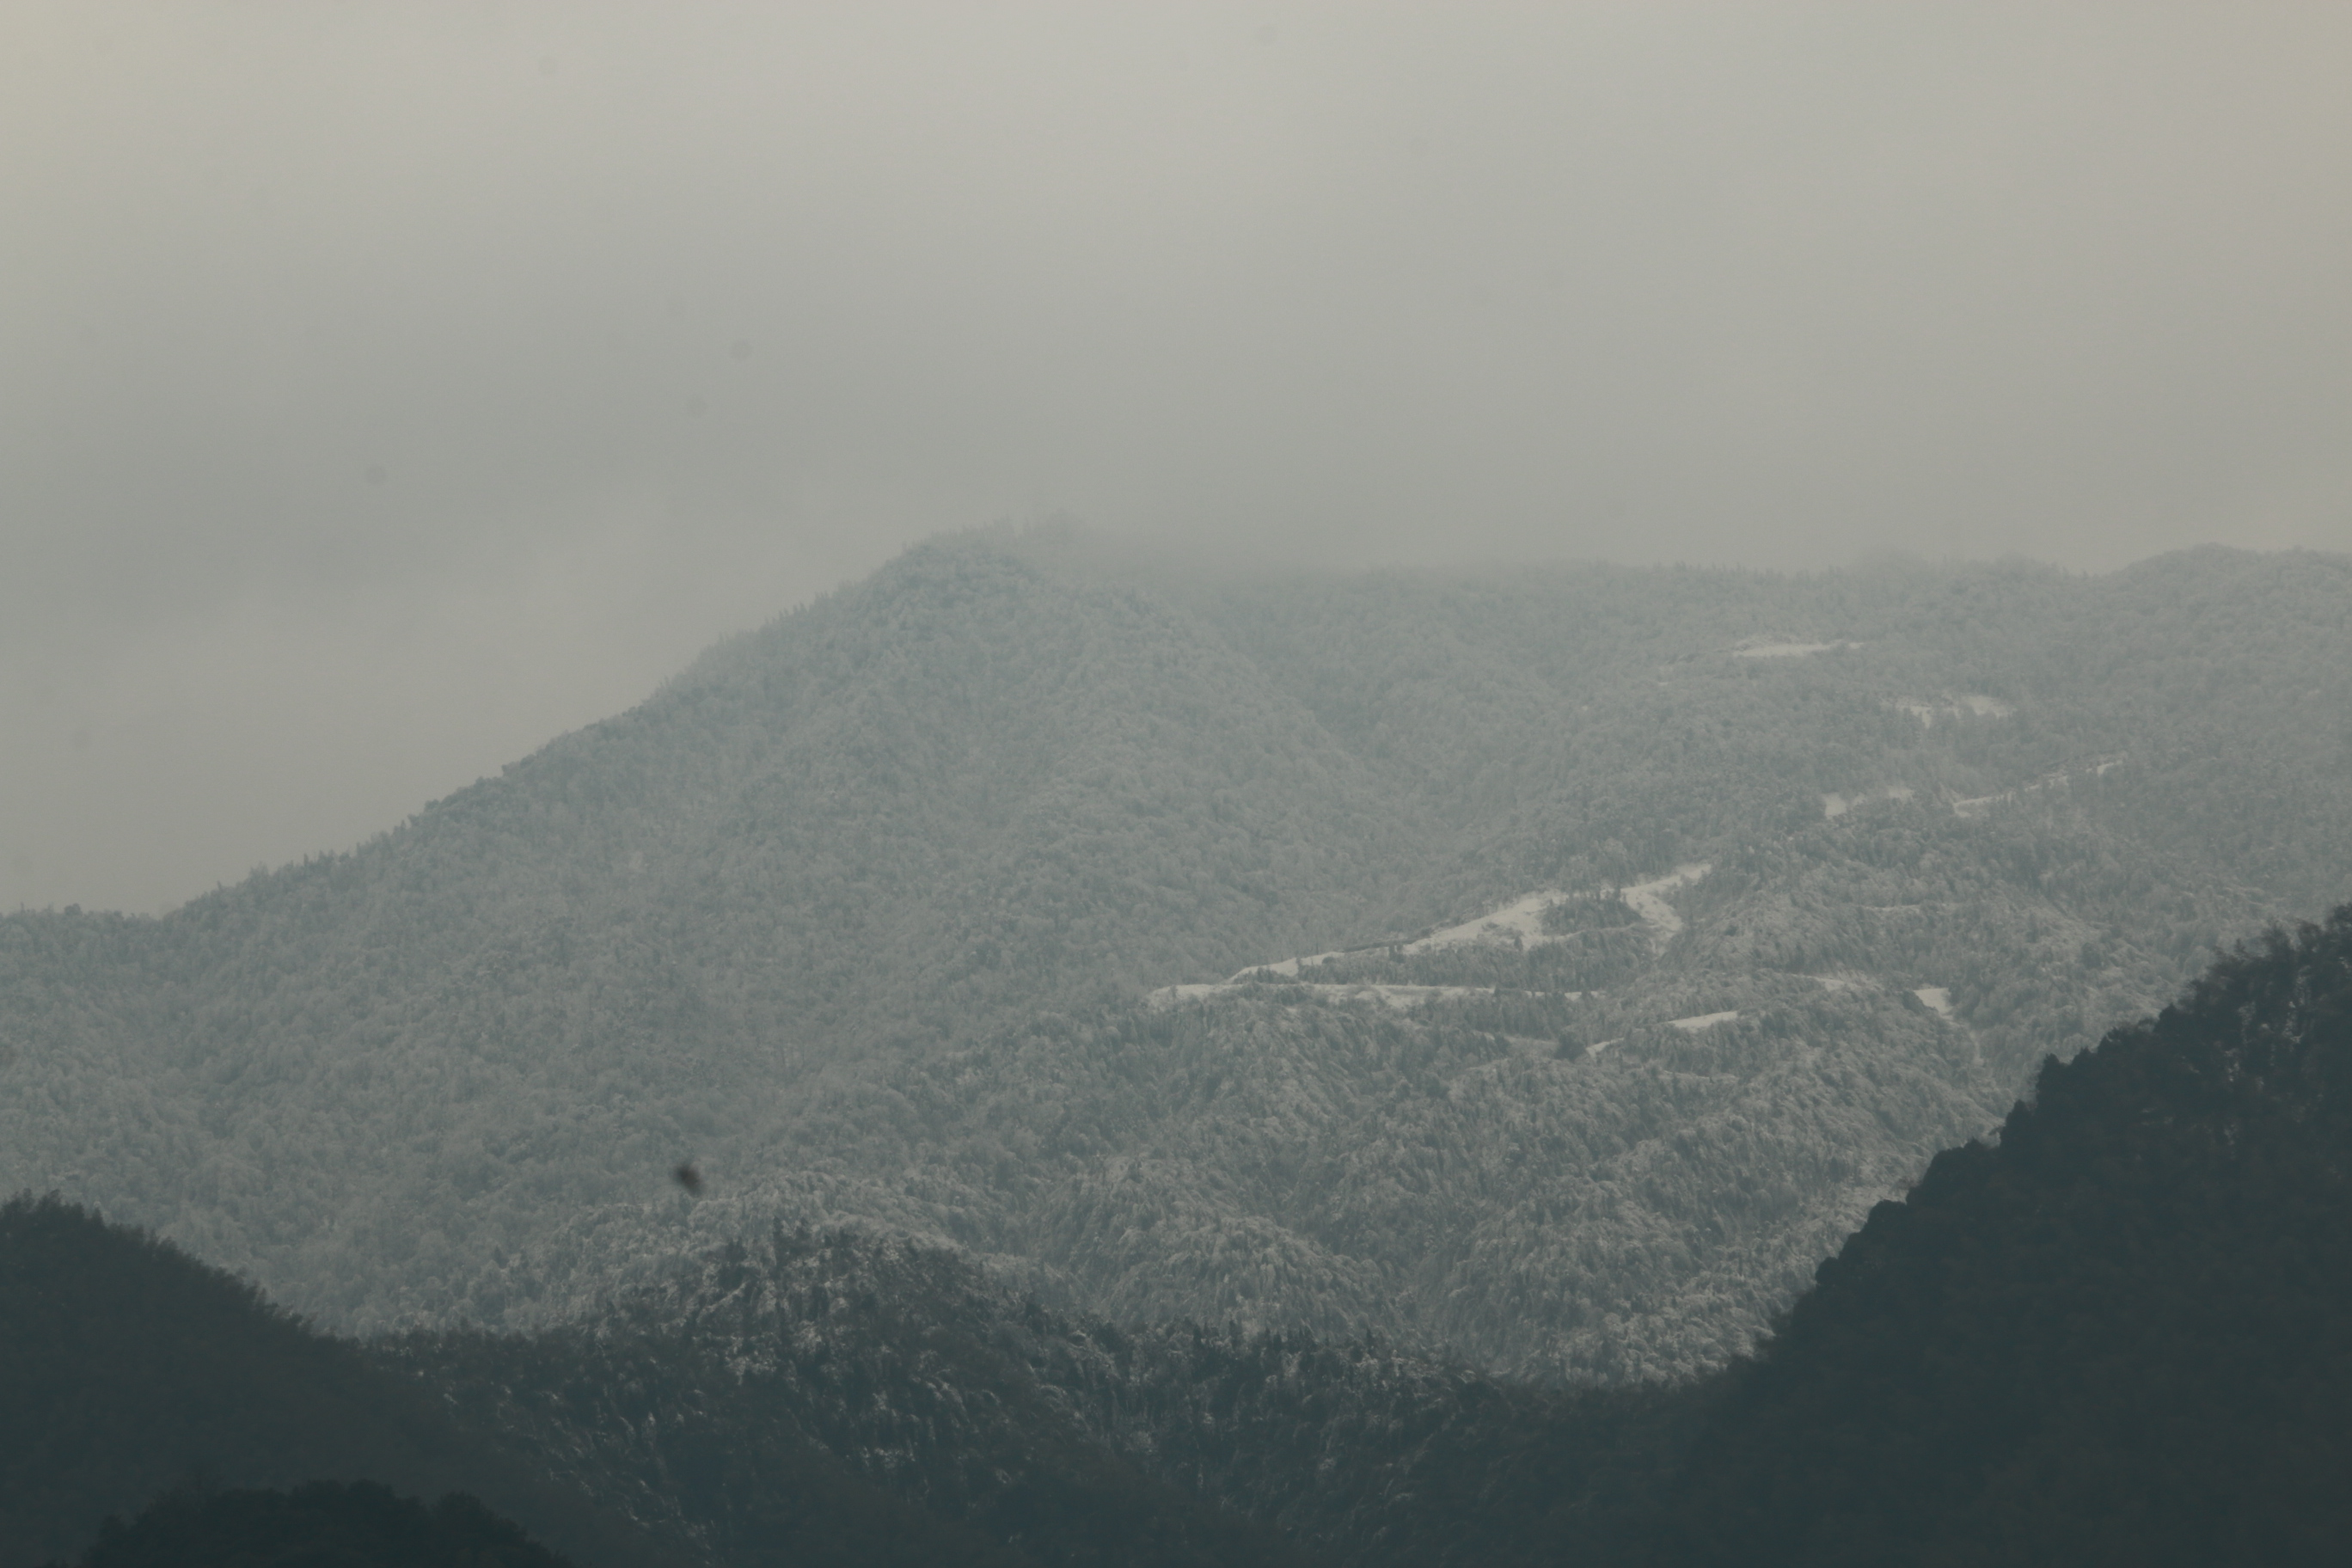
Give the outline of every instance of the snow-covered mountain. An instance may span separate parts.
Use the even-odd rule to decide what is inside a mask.
[[[159,919],[31,911],[0,920],[0,1187],[56,1188],[165,1233],[335,1324],[528,1321],[572,1307],[677,1252],[773,1218],[867,1221],[963,1246],[1024,1285],[1091,1310],[1387,1331],[1529,1371],[1632,1375],[1712,1363],[1748,1340],[1833,1240],[1942,1146],[1991,1124],[2046,1054],[2066,1055],[2173,991],[2216,942],[2321,909],[2352,879],[2352,562],[2200,552],[2087,580],[2017,563],[1809,576],[1573,567],[1485,575],[1207,574],[1117,561],[1082,538],[950,537],[704,658],[638,709],[564,739],[353,851],[261,875]],[[706,1178],[698,1199],[668,1181],[691,1158]]]

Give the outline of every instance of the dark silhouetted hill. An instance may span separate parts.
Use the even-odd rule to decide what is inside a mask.
[[[585,1568],[709,1562],[709,1548],[692,1538],[652,1539],[592,1493],[551,1477],[551,1459],[454,1419],[441,1397],[379,1364],[354,1344],[318,1333],[244,1283],[194,1261],[173,1247],[52,1198],[18,1197],[0,1205],[0,1564],[16,1568],[81,1552],[109,1515],[128,1517],[169,1490],[184,1493],[152,1525],[166,1533],[217,1518],[207,1493],[363,1479],[415,1494],[475,1494]],[[730,1562],[834,1565],[963,1563],[1016,1568],[1031,1561],[890,1499],[813,1446],[784,1433],[742,1453],[676,1454],[666,1485],[751,1488],[773,1554],[726,1558]]]
[[[1150,1475],[1066,1419],[1055,1394],[971,1334],[972,1317],[945,1304],[1003,1298],[959,1259],[885,1246],[878,1256],[919,1262],[860,1277],[831,1269],[830,1342],[793,1383],[756,1375],[799,1343],[792,1333],[767,1343],[685,1334],[646,1308],[585,1333],[418,1336],[377,1351],[319,1334],[241,1283],[161,1242],[51,1198],[0,1205],[0,1564],[26,1564],[79,1551],[110,1516],[128,1516],[163,1495],[134,1526],[102,1538],[90,1563],[118,1568],[244,1538],[292,1562],[298,1539],[376,1531],[391,1553],[456,1530],[475,1531],[519,1568],[534,1559],[464,1498],[427,1511],[386,1491],[475,1493],[580,1563],[719,1563],[740,1568],[887,1568],[887,1564],[1050,1568],[1116,1562],[1144,1568],[1275,1567],[1304,1560],[1274,1531]]]
[[[2326,921],[2225,959],[2157,1019],[2114,1031],[2095,1051],[2042,1068],[2032,1101],[2011,1113],[1996,1145],[1976,1143],[1941,1154],[1905,1201],[1880,1205],[1753,1364],[1741,1368],[1671,1508],[1666,1562],[1749,1565],[2019,1564],[2326,1565],[2352,1561],[2352,905]]]
[[[572,1568],[567,1560],[551,1553],[467,1494],[450,1493],[431,1508],[373,1483],[318,1481],[278,1490],[173,1491],[151,1505],[127,1524],[110,1517],[95,1543],[71,1568]]]
[[[165,1490],[192,1481],[234,1487],[282,1487],[318,1479],[381,1480],[415,1492],[479,1492],[586,1563],[648,1563],[649,1551],[599,1513],[584,1498],[551,1484],[530,1465],[456,1426],[432,1401],[372,1365],[352,1345],[323,1336],[266,1301],[253,1287],[195,1261],[175,1247],[56,1199],[18,1196],[0,1205],[0,1563],[14,1567],[79,1551],[107,1515],[131,1515]]]

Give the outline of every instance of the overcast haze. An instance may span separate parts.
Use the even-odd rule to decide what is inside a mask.
[[[754,625],[940,530],[1057,513],[1216,555],[1277,552],[1346,563],[1561,555],[1822,567],[1891,550],[1936,558],[2023,552],[2094,571],[2192,542],[2352,546],[2352,6],[2120,5],[1034,6],[10,6],[0,76],[0,902],[162,909],[262,864],[348,846],[563,731],[631,704],[717,636]]]

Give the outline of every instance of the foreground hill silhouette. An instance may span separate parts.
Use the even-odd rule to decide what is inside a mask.
[[[2176,990],[2212,945],[2351,884],[2352,561],[2200,551],[2090,580],[2017,563],[1819,575],[1570,568],[1486,574],[1190,573],[1108,559],[1078,538],[946,538],[706,657],[636,710],[564,738],[360,848],[257,876],[157,920],[33,911],[0,918],[0,1190],[52,1188],[167,1235],[336,1328],[551,1321],[727,1236],[853,1221],[966,1247],[1070,1311],[1392,1338],[1549,1378],[1655,1378],[1722,1363],[1792,1298],[1818,1259],[1936,1152],[1994,1126],[2047,1051],[2067,1057]],[[1547,895],[1592,928],[1412,952],[1407,940]],[[1361,949],[1272,984],[1224,985],[1237,970]],[[1634,930],[1608,890],[1661,887]]]
[[[168,1491],[181,1494],[137,1539],[151,1543],[236,1522],[205,1495],[363,1479],[406,1493],[475,1495],[582,1568],[646,1568],[710,1560],[696,1540],[649,1536],[593,1493],[551,1476],[548,1456],[452,1418],[444,1400],[346,1341],[323,1335],[268,1303],[252,1287],[197,1262],[170,1245],[57,1200],[20,1196],[0,1205],[0,1568],[19,1568],[82,1552],[107,1517],[129,1518]],[[751,1486],[766,1550],[725,1560],[834,1565],[958,1563],[1017,1568],[1033,1561],[890,1499],[793,1432],[773,1432],[740,1455],[673,1453],[669,1485]],[[371,1517],[373,1492],[351,1505]],[[461,1502],[452,1529],[472,1519]]]
[[[1940,1155],[1904,1202],[1884,1204],[1822,1274],[1758,1362],[1741,1369],[1717,1422],[1697,1447],[1671,1512],[1672,1563],[1732,1564],[2326,1564],[2352,1561],[2352,905],[2326,921],[2223,961],[2157,1019],[2115,1031],[2093,1053],[2043,1067],[2033,1100],[2010,1115],[1996,1147],[1975,1143]]]
[[[498,1518],[465,1493],[449,1493],[432,1508],[370,1482],[343,1484],[320,1480],[284,1491],[243,1489],[217,1492],[176,1491],[160,1499],[126,1525],[111,1518],[72,1568],[266,1568],[278,1563],[310,1568],[573,1568],[570,1563],[535,1543],[518,1526]]]
[[[378,1479],[414,1492],[478,1492],[586,1564],[651,1563],[647,1550],[624,1524],[482,1437],[457,1427],[429,1399],[369,1363],[353,1345],[322,1336],[265,1300],[252,1287],[198,1263],[173,1247],[56,1199],[18,1196],[0,1205],[0,1564],[12,1568],[79,1552],[108,1514],[130,1516],[164,1490],[192,1481],[229,1486],[283,1486],[320,1478]]]

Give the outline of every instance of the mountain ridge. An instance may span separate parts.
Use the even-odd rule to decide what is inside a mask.
[[[533,1321],[760,1214],[888,1223],[971,1247],[1068,1304],[1160,1312],[1240,1306],[1248,1321],[1431,1333],[1508,1366],[1625,1376],[1697,1367],[1747,1342],[1833,1237],[1939,1147],[1990,1124],[2049,1047],[2070,1053],[2180,983],[2201,952],[2352,874],[2342,731],[2308,717],[2352,709],[2352,563],[2329,556],[2186,555],[2090,580],[2018,564],[1781,578],[1723,572],[1563,569],[1506,576],[1174,573],[1094,558],[1067,540],[975,535],[921,545],[874,577],[713,650],[640,708],[562,740],[352,853],[263,875],[155,921],[35,913],[0,920],[0,1178],[87,1195],[257,1276],[337,1325]],[[1170,1056],[1137,1011],[1148,992],[1475,918],[1533,888],[1601,892],[1700,858],[1715,869],[1672,897],[1683,928],[1663,950],[1351,955],[1326,967],[1334,984],[1526,989],[1519,1013],[1460,993],[1371,1023],[1310,995],[1223,998]],[[1401,1250],[1481,1233],[1486,1260],[1444,1284],[1479,1321],[1614,1314],[1652,1327],[1576,1345],[1451,1326]],[[1141,1168],[1183,1222],[1117,1265],[1124,1177]],[[1402,1051],[1472,1097],[1456,1114],[1380,1063]],[[1642,1149],[1643,1201],[1579,1209]],[[1172,1078],[1213,1068],[1232,1083],[1237,1123]],[[2126,765],[2025,791],[2075,758],[2120,753]],[[710,1179],[700,1201],[668,1190],[667,1172],[691,1157]],[[1723,1120],[1746,1098],[1777,1131],[1760,1144]],[[1603,1164],[1545,1174],[1544,1149],[1585,1149]],[[1661,1240],[1728,1226],[1680,1263]],[[1976,695],[1925,724],[1901,704]],[[1156,1131],[1137,1106],[1194,1106]],[[1758,637],[1816,651],[1741,658]]]

